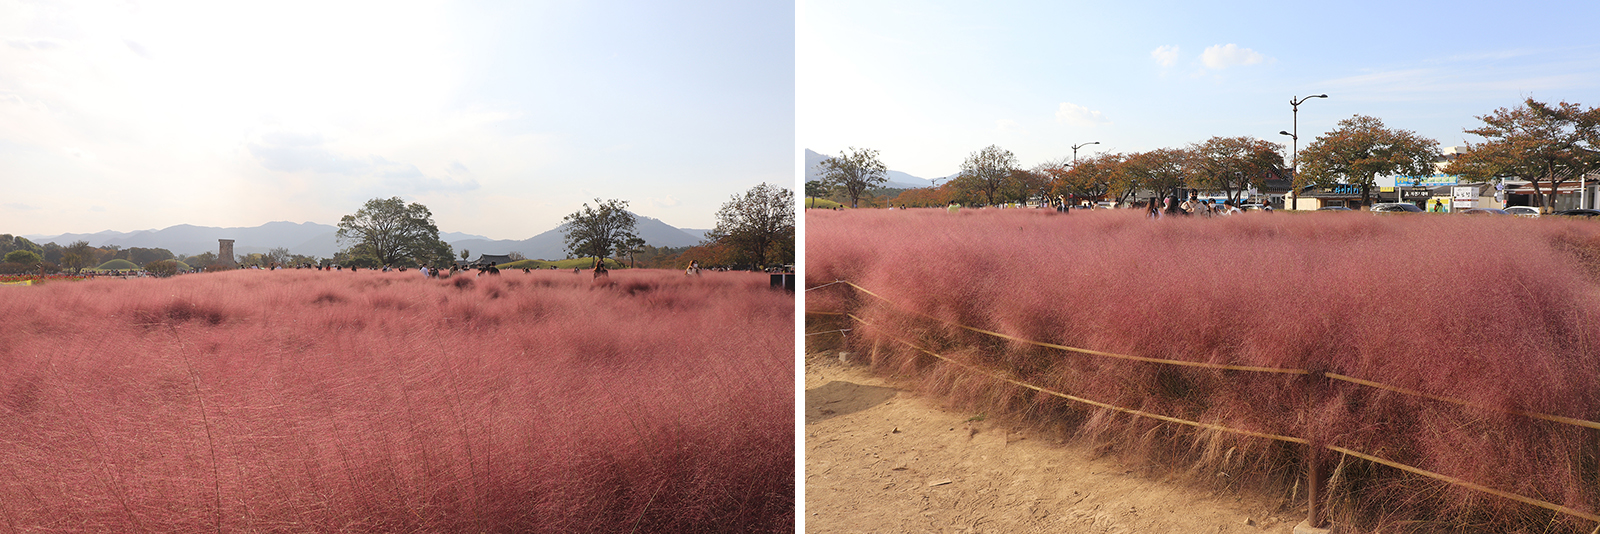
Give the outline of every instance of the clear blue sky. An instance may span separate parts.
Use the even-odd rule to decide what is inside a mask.
[[[333,224],[371,198],[398,196],[428,205],[441,229],[518,240],[549,229],[593,198],[628,200],[633,211],[687,228],[710,228],[720,204],[764,181],[794,187],[794,5],[790,2],[711,1],[287,2],[0,2],[0,232],[20,234],[142,230],[184,223],[211,226],[253,226],[279,220]]]
[[[797,17],[797,142],[803,147],[834,156],[849,146],[877,149],[887,167],[929,179],[956,173],[965,157],[993,143],[1014,153],[1024,167],[1071,156],[1071,145],[1101,141],[1079,151],[1080,157],[1102,150],[1125,153],[1188,145],[1215,136],[1251,136],[1289,145],[1279,131],[1292,129],[1291,98],[1327,93],[1299,106],[1300,147],[1356,113],[1378,117],[1389,127],[1410,130],[1449,146],[1482,141],[1462,131],[1482,124],[1475,118],[1529,98],[1600,106],[1600,41],[1590,23],[1600,19],[1600,2],[1526,2],[1018,2],[800,0]]]

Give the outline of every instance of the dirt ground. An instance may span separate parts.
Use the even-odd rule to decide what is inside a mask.
[[[805,531],[815,533],[1231,533],[1290,532],[1304,517],[1304,506],[1291,506],[1262,496],[1225,494],[1152,473],[1147,467],[1122,464],[1114,455],[1097,455],[1086,445],[1018,431],[998,423],[940,409],[934,401],[893,387],[861,366],[840,362],[836,353],[807,356],[805,395]]]

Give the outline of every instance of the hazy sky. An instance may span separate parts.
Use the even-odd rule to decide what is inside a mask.
[[[628,200],[632,210],[679,227],[711,228],[720,204],[764,181],[794,187],[794,5],[790,2],[745,1],[269,2],[0,2],[0,233],[37,234],[155,229],[183,223],[207,226],[253,226],[272,221],[335,223],[370,199],[397,196],[429,206],[441,230],[520,240],[549,229],[593,198]]]
[[[1100,141],[1079,150],[1079,157],[1103,150],[1123,153],[1182,146],[1217,136],[1251,136],[1288,145],[1291,139],[1277,132],[1292,129],[1291,98],[1327,93],[1299,106],[1299,148],[1357,113],[1379,117],[1388,127],[1411,130],[1449,146],[1483,141],[1462,131],[1483,124],[1475,118],[1532,98],[1600,106],[1600,40],[1589,22],[1600,19],[1600,2],[1279,2],[1016,2],[800,0],[797,19],[797,143],[830,156],[852,147],[877,149],[888,168],[927,178],[954,174],[969,155],[993,143],[1014,153],[1025,167],[1072,155],[1071,145]]]

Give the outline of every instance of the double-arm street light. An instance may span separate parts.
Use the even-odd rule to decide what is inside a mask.
[[[1073,163],[1075,167],[1077,163],[1077,150],[1082,147],[1095,144],[1101,144],[1097,141],[1072,146],[1073,154]]]
[[[1292,138],[1291,189],[1291,199],[1292,204],[1285,208],[1292,210],[1297,208],[1298,194],[1297,154],[1298,128],[1298,123],[1297,118],[1299,105],[1312,98],[1328,98],[1327,94],[1321,94],[1300,98],[1291,97],[1291,102],[1293,114],[1293,133],[1286,131],[1280,131],[1280,134],[1289,136]]]

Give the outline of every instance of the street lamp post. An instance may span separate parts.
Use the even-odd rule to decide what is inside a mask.
[[[1291,180],[1291,196],[1293,204],[1287,209],[1293,209],[1297,208],[1298,196],[1298,176],[1297,157],[1298,125],[1297,114],[1298,116],[1298,105],[1312,98],[1329,98],[1325,93],[1318,95],[1313,95],[1303,98],[1291,97],[1291,102],[1293,114],[1293,133],[1280,131],[1280,134],[1291,136],[1293,145],[1292,149]]]
[[[1077,163],[1077,150],[1082,147],[1095,144],[1100,144],[1100,142],[1092,142],[1075,145],[1072,146],[1073,154],[1073,163],[1075,167]]]

